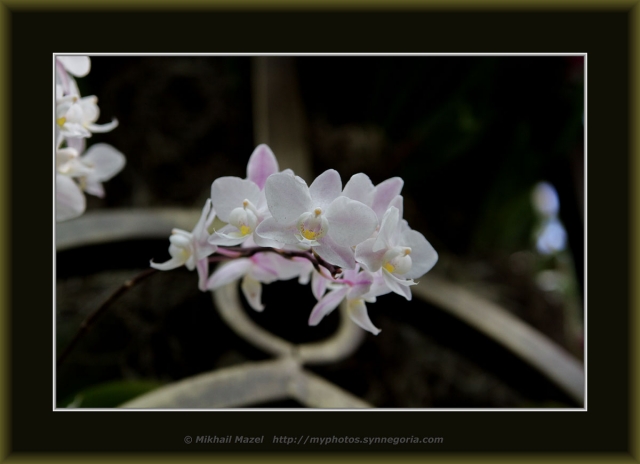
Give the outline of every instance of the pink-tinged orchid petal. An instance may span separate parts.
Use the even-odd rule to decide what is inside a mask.
[[[93,171],[89,177],[97,181],[102,182],[106,181],[110,179],[123,169],[126,163],[126,159],[124,155],[109,144],[99,143],[92,145],[82,157],[82,162],[94,168]]]
[[[414,230],[407,230],[402,236],[403,245],[411,248],[412,268],[402,276],[411,279],[415,279],[423,275],[433,268],[438,259],[438,255],[433,247],[422,234]]]
[[[312,292],[315,298],[319,301],[323,296],[327,288],[329,280],[316,271],[312,272],[311,284]]]
[[[70,148],[74,149],[79,153],[84,153],[86,148],[86,138],[78,137],[70,137],[66,139],[67,143],[67,147]]]
[[[77,77],[82,77],[86,76],[89,72],[91,68],[91,64],[89,56],[57,56],[56,58],[58,62],[60,62],[66,71],[73,75]]]
[[[344,269],[354,269],[356,265],[354,253],[353,249],[351,247],[338,245],[328,234],[320,239],[320,245],[313,248],[318,255],[333,265],[339,266]]]
[[[400,218],[398,209],[394,207],[390,207],[386,212],[383,217],[378,235],[372,249],[375,252],[388,248],[391,248],[395,245],[393,240],[395,236]]]
[[[237,208],[241,208],[245,199],[250,201],[254,205],[258,204],[261,194],[260,189],[255,183],[250,180],[230,176],[216,179],[211,186],[211,197],[214,209],[215,209],[219,218],[225,222],[229,222],[229,218],[232,211]]]
[[[352,321],[365,330],[372,333],[372,334],[377,335],[382,331],[374,326],[369,317],[365,303],[362,299],[356,299],[354,300],[348,300],[348,314]]]
[[[387,249],[385,248],[375,252],[373,251],[373,247],[376,241],[376,238],[370,238],[361,243],[356,246],[355,255],[356,261],[362,264],[369,272],[375,272],[379,270],[383,264],[383,259]]]
[[[353,284],[350,289],[348,293],[348,299],[357,299],[368,293],[372,284],[374,280],[371,273],[363,271],[356,274],[355,278],[353,278]]]
[[[374,186],[369,177],[363,173],[359,173],[352,176],[345,186],[342,194],[350,199],[355,200],[370,206],[372,199],[374,190]]]
[[[84,211],[86,207],[86,201],[84,195],[76,183],[70,178],[60,174],[56,174],[56,222],[68,220],[81,215]]]
[[[270,148],[265,144],[261,144],[256,147],[249,159],[247,167],[247,179],[252,181],[263,191],[267,178],[271,175],[277,173],[279,169],[278,163],[275,156]]]
[[[254,279],[266,284],[274,282],[279,279],[280,273],[284,267],[277,260],[278,256],[274,253],[266,252],[264,253],[258,253],[250,258],[253,263],[251,270],[249,273]],[[292,277],[287,276],[287,278],[281,280],[287,280]]]
[[[333,169],[329,169],[320,175],[314,180],[309,189],[313,208],[320,208],[324,210],[341,194],[342,188],[342,182],[339,173]]]
[[[69,74],[62,63],[58,60],[56,60],[56,100],[58,100],[64,96],[70,94],[72,89],[71,82],[73,79]]]
[[[220,266],[212,275],[207,282],[206,288],[210,290],[214,290],[239,279],[249,271],[252,265],[252,261],[247,258],[240,258]]]
[[[323,318],[334,310],[342,301],[345,297],[349,289],[346,285],[344,287],[331,291],[319,301],[314,307],[310,315],[308,323],[311,327],[317,325]]]
[[[412,294],[408,286],[415,285],[415,282],[403,280],[398,278],[392,274],[387,271],[386,269],[382,269],[382,275],[387,285],[393,292],[405,297],[409,302],[412,298]]]
[[[387,210],[391,201],[398,195],[399,195],[403,187],[404,181],[399,177],[395,177],[386,180],[376,186],[373,195],[373,201],[371,206],[378,218],[381,218]]]
[[[269,209],[275,221],[282,224],[291,224],[298,220],[299,216],[304,213],[310,211],[313,206],[311,200],[309,190],[306,184],[301,178],[293,176],[287,173],[282,172],[274,174],[267,179],[265,187],[265,193]],[[272,238],[260,233],[263,237]]]
[[[203,291],[203,292],[207,290],[207,286],[208,274],[209,266],[208,259],[204,258],[197,261],[198,282],[198,286],[199,290]]]
[[[87,193],[96,196],[100,198],[105,198],[105,192],[101,182],[91,178],[88,176],[85,178],[85,182],[83,186],[83,190]]]
[[[262,284],[258,281],[252,278],[246,274],[241,283],[241,287],[242,291],[250,306],[255,310],[259,312],[264,311],[264,306],[261,301],[262,289]]]
[[[274,218],[267,218],[259,224],[255,231],[255,235],[284,244],[295,245],[298,243],[298,239],[294,236],[297,230],[295,223],[289,224],[284,224],[280,223]]]
[[[329,223],[328,235],[338,244],[342,246],[354,246],[369,238],[376,228],[378,222],[375,213],[367,206],[360,202],[342,196],[335,199],[328,207],[326,213],[326,217]]]

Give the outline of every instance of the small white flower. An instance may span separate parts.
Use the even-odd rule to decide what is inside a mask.
[[[96,96],[91,96],[79,98],[75,95],[69,95],[58,99],[56,103],[56,129],[62,137],[90,137],[92,133],[98,133],[109,132],[119,125],[115,117],[112,122],[101,125],[95,124],[99,117],[100,111],[97,105],[98,100]]]
[[[209,235],[208,228],[215,218],[216,212],[212,208],[211,200],[209,198],[206,202],[198,222],[191,233],[180,229],[173,229],[172,234],[169,239],[170,243],[169,252],[171,259],[163,263],[155,263],[151,260],[150,267],[160,270],[170,270],[185,265],[189,271],[197,268],[199,279],[199,287],[203,292],[206,288],[209,266],[208,257],[217,250],[217,246],[213,245],[208,242]]]
[[[392,206],[384,215],[378,235],[363,242],[356,247],[356,260],[371,272],[380,271],[387,285],[392,291],[401,295],[410,300],[411,293],[408,287],[415,284],[413,279],[422,276],[432,268],[439,258],[436,251],[421,233],[410,229],[406,221],[402,220],[398,209]]]
[[[216,179],[213,183],[211,189],[211,198],[219,218],[227,224],[210,237],[210,242],[217,245],[231,246],[239,244],[252,237],[257,245],[265,247],[280,247],[278,243],[259,236],[254,233],[262,220],[270,216],[264,192],[264,187],[266,180],[270,175],[278,172],[278,163],[273,153],[267,145],[261,144],[255,149],[250,158],[247,167],[247,178],[243,179],[236,177],[224,177]]]

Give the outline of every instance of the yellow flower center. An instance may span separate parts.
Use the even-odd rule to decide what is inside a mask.
[[[65,117],[61,117],[56,120],[57,124],[61,127],[66,123],[66,119]]]
[[[317,233],[310,230],[304,229],[302,232],[303,237],[307,239],[308,240],[315,240]]]
[[[244,236],[245,236],[251,233],[251,229],[249,226],[243,225],[240,228],[240,233]]]
[[[383,267],[389,272],[392,273],[395,271],[395,267],[391,264],[388,262],[386,263],[385,263]]]

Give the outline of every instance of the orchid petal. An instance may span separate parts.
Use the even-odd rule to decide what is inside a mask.
[[[197,242],[201,243],[206,242],[206,238],[208,237],[207,224],[208,220],[212,218],[208,217],[212,207],[211,199],[207,199],[204,206],[199,219],[197,223],[192,232],[192,234],[196,239]]]
[[[119,124],[118,120],[115,117],[111,122],[103,124],[88,124],[87,127],[91,132],[96,133],[105,133],[110,131],[117,127]]]
[[[256,205],[259,200],[261,195],[259,187],[255,183],[250,180],[227,176],[216,179],[211,186],[211,198],[215,209],[219,218],[225,222],[229,222],[229,218],[231,213],[234,209],[242,207],[245,199]]]
[[[179,256],[174,256],[167,261],[163,263],[155,263],[152,261],[150,262],[150,266],[155,269],[165,271],[175,269],[183,266],[186,262],[188,260],[183,257]]]
[[[370,238],[361,243],[356,246],[355,253],[356,261],[362,264],[369,272],[376,272],[383,264],[383,259],[386,252],[386,248],[374,252],[373,247],[376,241],[376,238]]]
[[[248,272],[252,265],[251,259],[246,258],[240,258],[220,266],[212,275],[207,282],[206,288],[210,290],[214,290],[232,282],[238,279]]]
[[[349,289],[347,286],[341,288],[330,292],[319,301],[314,307],[310,315],[308,323],[311,327],[317,325],[323,318],[334,310],[342,301],[345,297]]]
[[[401,195],[397,195],[389,204],[389,208],[394,207],[398,209],[399,213],[399,217],[402,218],[403,216],[403,198]],[[381,214],[380,218],[381,220],[382,216]]]
[[[387,285],[393,292],[405,297],[409,302],[412,298],[412,294],[408,286],[416,284],[412,281],[404,281],[394,276],[385,269],[383,267],[382,271],[382,275]]]
[[[62,64],[66,71],[73,75],[77,77],[82,77],[86,76],[89,72],[91,68],[91,64],[89,56],[57,56],[56,59]]]
[[[432,269],[438,260],[438,254],[434,248],[420,232],[413,230],[408,230],[402,235],[403,245],[411,248],[412,268],[403,276],[409,279],[414,279],[420,277]]]
[[[329,223],[329,228],[328,233],[337,244],[344,246],[354,246],[369,238],[376,228],[378,221],[374,212],[366,205],[358,201],[352,200],[344,196],[336,198],[327,209],[326,216]]]
[[[198,283],[198,288],[203,292],[207,290],[207,284],[209,264],[208,259],[204,258],[197,261]]]
[[[272,215],[274,220],[282,224],[289,224],[293,223],[298,219],[300,215],[311,210],[312,206],[311,198],[307,184],[300,178],[283,172],[271,175],[267,180],[265,187],[265,193],[269,209]]]
[[[70,148],[74,149],[79,153],[84,153],[86,148],[86,138],[78,137],[69,137],[71,138],[67,138],[67,147]]]
[[[250,306],[255,310],[259,312],[264,311],[264,306],[261,301],[262,289],[262,284],[258,281],[252,278],[246,274],[241,283],[241,287],[242,291]]]
[[[231,225],[226,225],[218,230],[208,238],[208,243],[212,245],[223,246],[235,246],[245,241],[248,236],[242,235],[235,226]]]
[[[328,235],[319,239],[320,245],[313,248],[316,253],[325,260],[334,265],[342,267],[344,269],[354,269],[356,265],[354,253],[351,247],[339,245]]]
[[[269,253],[258,253],[250,258],[253,263],[250,272],[246,275],[251,275],[252,278],[260,282],[267,284],[277,281],[279,278],[279,268],[273,259],[276,255]]]
[[[376,186],[373,195],[373,199],[371,207],[379,218],[383,216],[385,212],[388,208],[391,201],[398,195],[399,195],[403,187],[404,181],[399,177],[395,177],[386,180]]]
[[[329,169],[317,177],[313,182],[309,188],[313,208],[320,208],[323,210],[329,206],[341,193],[342,189],[342,182],[339,173],[335,170]]]
[[[255,234],[263,238],[272,240],[284,244],[295,245],[299,242],[295,235],[297,229],[295,223],[286,225],[278,222],[275,218],[267,218],[259,224],[255,231]]]
[[[353,280],[353,284],[350,289],[348,293],[348,299],[355,299],[360,298],[364,295],[369,292],[374,279],[372,275],[368,272],[364,271],[363,272],[359,272]]]
[[[212,208],[212,203],[210,199],[207,199],[199,220],[192,232],[195,245],[195,257],[197,260],[201,260],[213,254],[217,249],[217,245],[208,242],[210,235],[207,230],[209,225],[212,223],[215,218],[216,212]]]
[[[265,144],[261,144],[256,147],[249,159],[247,167],[247,179],[252,181],[263,191],[267,178],[271,175],[277,173],[279,169],[278,163],[275,156],[270,148]]]
[[[105,192],[101,182],[91,178],[87,175],[86,181],[82,189],[87,193],[96,196],[100,198],[104,198]]]
[[[372,333],[372,334],[377,335],[382,331],[374,326],[369,317],[365,303],[362,299],[357,299],[355,300],[348,300],[348,314],[352,321],[365,330]]]
[[[374,190],[374,186],[369,177],[363,173],[359,173],[352,176],[345,186],[342,194],[347,197],[353,200],[359,201],[369,206],[371,205]]]
[[[328,280],[318,272],[312,272],[311,285],[312,292],[314,296],[317,300],[320,300],[324,294],[327,288]]]
[[[80,216],[84,211],[86,207],[86,200],[84,195],[76,183],[70,178],[60,174],[56,174],[56,221],[60,222]]]
[[[281,242],[263,237],[259,235],[255,230],[253,235],[252,235],[255,245],[267,248],[274,248],[278,249],[283,247],[284,244]]]
[[[394,207],[390,207],[386,212],[383,217],[378,235],[372,249],[375,252],[393,247],[393,240],[400,218],[398,209]]]
[[[84,164],[92,166],[94,170],[91,177],[98,181],[102,182],[110,179],[115,175],[122,170],[126,163],[126,159],[124,155],[109,144],[99,143],[91,146],[81,158]]]

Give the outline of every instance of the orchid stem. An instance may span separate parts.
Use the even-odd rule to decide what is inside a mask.
[[[106,310],[113,302],[130,289],[139,283],[143,280],[157,272],[153,267],[140,273],[129,280],[128,280],[105,300],[102,305],[92,312],[82,323],[79,330],[69,344],[57,359],[57,367],[61,365],[84,335],[88,332],[96,321]]]

